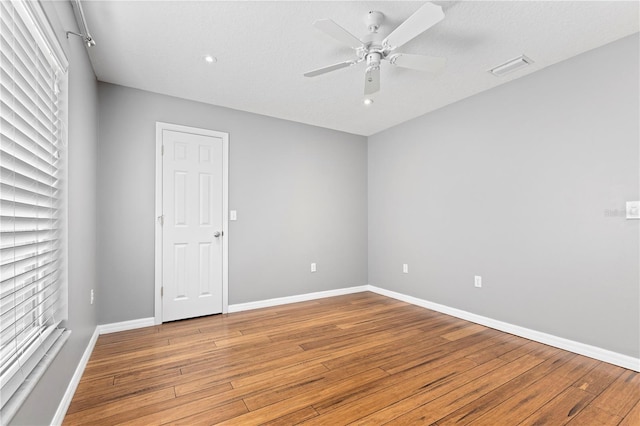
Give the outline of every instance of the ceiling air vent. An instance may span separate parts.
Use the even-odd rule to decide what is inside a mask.
[[[534,61],[524,55],[518,57],[510,60],[489,70],[489,72],[496,76],[502,76],[509,73],[529,65],[533,63]]]

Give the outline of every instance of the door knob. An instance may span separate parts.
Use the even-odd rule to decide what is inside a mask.
[[[214,237],[218,238],[222,235],[220,231],[216,231],[215,233],[214,231]]]

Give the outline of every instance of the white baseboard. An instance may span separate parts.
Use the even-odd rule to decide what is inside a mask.
[[[57,426],[62,424],[65,416],[76,390],[97,341],[99,334],[97,326],[92,336],[89,341],[85,350],[78,364],[69,384],[57,409],[51,424]]]
[[[364,286],[360,286],[324,291],[304,294],[291,296],[244,303],[229,305],[228,313],[232,313],[268,307],[313,300],[318,299],[367,291],[370,289],[365,284]]]
[[[147,327],[155,325],[155,318],[150,317],[148,318],[143,318],[135,320],[132,320],[115,323],[98,325],[97,328],[100,335],[112,333],[121,331],[125,331],[134,329]]]
[[[594,346],[578,342],[504,322],[447,306],[369,285],[367,289],[372,292],[449,315],[538,342],[619,366],[636,371],[640,371],[640,359]]]

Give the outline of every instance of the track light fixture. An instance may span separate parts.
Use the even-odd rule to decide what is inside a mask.
[[[90,34],[86,35],[70,31],[67,31],[66,34],[68,39],[70,34],[73,35],[80,37],[84,40],[83,41],[88,48],[96,45],[95,41]]]
[[[69,34],[74,35],[82,38],[87,48],[95,46],[96,44],[88,29],[83,9],[80,0],[76,0],[71,4],[73,4],[75,11],[76,18],[80,32],[68,31],[66,33],[67,38],[69,38]]]

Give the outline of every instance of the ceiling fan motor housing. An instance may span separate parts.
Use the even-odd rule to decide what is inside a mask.
[[[366,58],[367,64],[367,69],[374,68],[379,68],[380,64],[380,62],[382,59],[382,54],[378,52],[372,52],[367,54]]]

